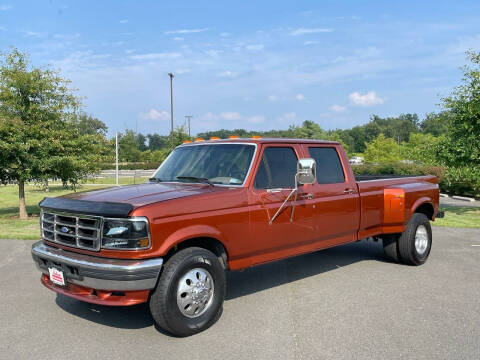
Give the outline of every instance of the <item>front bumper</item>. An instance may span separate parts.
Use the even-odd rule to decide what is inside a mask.
[[[40,241],[33,244],[31,253],[34,261],[37,267],[44,275],[41,279],[46,281],[49,273],[48,268],[56,268],[63,271],[68,289],[68,284],[73,284],[85,288],[97,290],[130,292],[154,289],[163,263],[163,258],[138,260],[110,259],[76,253],[49,246]],[[65,292],[65,288],[58,287],[59,292]]]

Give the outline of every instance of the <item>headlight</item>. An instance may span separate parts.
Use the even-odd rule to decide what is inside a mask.
[[[120,249],[131,250],[144,249],[150,247],[150,240],[148,219],[142,217],[134,217],[136,218],[118,219],[106,218],[104,221],[102,239],[102,247],[108,249]]]

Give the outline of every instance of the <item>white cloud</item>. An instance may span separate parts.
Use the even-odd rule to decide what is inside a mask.
[[[383,99],[377,96],[377,94],[373,91],[371,91],[363,95],[357,92],[354,92],[349,95],[349,98],[352,104],[364,107],[372,106],[381,104],[385,103]]]
[[[236,112],[224,112],[220,114],[220,117],[226,120],[232,120],[232,121],[236,120],[240,120],[242,117],[240,113]]]
[[[227,70],[228,71],[224,71],[218,74],[220,75],[217,76],[227,78],[232,78],[237,76],[237,74],[231,71]]]
[[[248,122],[254,124],[259,124],[264,122],[265,121],[265,117],[260,115],[256,115],[248,118],[247,119]]]
[[[228,112],[223,112],[219,114],[214,114],[216,113],[209,112],[199,117],[200,119],[209,121],[214,120],[222,120],[233,121],[242,119],[244,117],[238,112],[230,112],[226,111]]]
[[[72,34],[56,34],[55,33],[54,38],[59,39],[72,40],[80,38],[80,33],[76,33]]]
[[[269,95],[268,98],[269,101],[274,102],[278,100],[277,96],[275,95]]]
[[[182,37],[174,37],[173,40],[176,41],[182,41],[185,39]]]
[[[5,27],[1,26],[0,27],[0,31],[4,31],[7,29]]]
[[[304,41],[303,44],[305,46],[314,45],[319,43],[320,42],[316,41],[306,40],[308,41]]]
[[[131,59],[136,60],[146,60],[165,59],[170,58],[170,59],[182,57],[180,53],[150,53],[148,54],[136,55],[130,56]]]
[[[320,33],[329,33],[334,31],[333,29],[327,28],[298,28],[290,33],[290,35],[294,36],[311,34]]]
[[[298,101],[304,101],[306,100],[305,96],[301,93],[300,93],[296,95],[295,98]]]
[[[256,51],[262,50],[264,47],[264,45],[263,44],[259,44],[257,45],[247,45],[246,48],[247,50]]]
[[[126,24],[130,21],[127,19],[123,19],[118,22],[121,24]]]
[[[331,111],[336,112],[342,112],[346,111],[346,107],[341,106],[336,104],[335,104],[330,107],[330,109]]]
[[[197,33],[204,32],[210,30],[209,28],[201,28],[197,29],[184,29],[165,31],[164,34],[184,34]]]
[[[181,74],[190,73],[191,71],[191,69],[187,68],[180,68],[182,69],[178,69],[174,72],[177,74]]]
[[[28,31],[24,31],[25,36],[30,37],[35,37],[39,38],[44,37],[48,34],[45,32],[40,32],[30,31],[26,30]]]
[[[205,51],[206,54],[214,58],[218,58],[221,53],[223,53],[223,50],[209,50]]]
[[[0,11],[7,11],[12,9],[12,6],[10,5],[0,5]]]
[[[157,120],[164,121],[170,119],[170,113],[164,110],[159,111],[153,108],[146,113],[141,112],[139,115],[140,119]]]
[[[223,37],[227,37],[231,34],[227,32],[223,32],[219,34],[221,35],[219,36]]]

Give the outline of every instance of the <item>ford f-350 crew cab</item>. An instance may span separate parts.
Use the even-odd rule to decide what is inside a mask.
[[[411,265],[421,265],[428,259],[432,244],[430,221],[442,215],[439,211],[439,189],[435,176],[395,177],[355,177],[343,148],[336,142],[290,139],[252,139],[196,141],[178,146],[162,164],[148,183],[78,193],[41,200],[41,240],[32,246],[32,256],[41,274],[41,282],[53,291],[87,302],[108,305],[132,305],[148,301],[152,316],[159,326],[178,337],[190,335],[210,327],[220,316],[226,291],[225,270],[236,270],[371,237],[382,239],[386,256],[393,261]]]

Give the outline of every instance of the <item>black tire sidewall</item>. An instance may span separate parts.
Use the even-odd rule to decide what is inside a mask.
[[[418,219],[418,221],[416,221],[416,224],[411,241],[412,241],[412,255],[417,263],[421,264],[425,263],[429,256],[431,250],[432,244],[432,232],[430,223],[427,217],[425,216],[422,218]],[[428,237],[428,243],[427,248],[424,254],[420,255],[417,251],[415,245],[415,238],[416,232],[419,226],[423,226],[422,225],[426,228]]]
[[[187,336],[197,333],[206,329],[215,323],[221,313],[226,290],[225,272],[218,259],[214,254],[204,249],[185,249],[192,252],[178,263],[174,261],[175,265],[170,271],[164,271],[159,280],[158,286],[165,286],[164,299],[157,299],[162,302],[165,310],[163,316],[166,322],[167,326],[166,330],[177,336]],[[182,314],[177,303],[177,291],[180,279],[189,271],[195,268],[201,268],[207,270],[213,278],[214,288],[213,301],[207,310],[201,315],[194,318],[190,318]],[[166,267],[170,266],[167,262]],[[171,260],[175,260],[172,256]],[[152,309],[152,316],[154,311]]]

